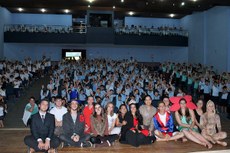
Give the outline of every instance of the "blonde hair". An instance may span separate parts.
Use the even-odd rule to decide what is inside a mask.
[[[206,112],[208,112],[208,107],[211,103],[214,107],[213,113],[216,114],[216,111],[214,102],[212,100],[208,100],[207,104],[206,105]]]

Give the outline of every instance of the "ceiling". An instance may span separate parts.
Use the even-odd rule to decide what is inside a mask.
[[[87,10],[107,10],[114,11],[115,17],[117,19],[121,19],[125,16],[129,16],[130,11],[134,12],[133,16],[150,17],[154,17],[167,18],[171,14],[175,14],[174,18],[181,18],[193,12],[202,11],[206,10],[215,6],[230,6],[230,0],[4,0],[0,0],[0,6],[5,7],[11,12],[19,12],[17,8],[22,8],[24,13],[42,13],[39,9],[43,8],[47,9],[45,13],[58,14],[63,14],[65,9],[68,9],[70,14],[73,14],[73,17],[77,18],[78,17],[84,17]],[[90,3],[89,1],[94,1]],[[184,5],[181,3],[184,2]]]

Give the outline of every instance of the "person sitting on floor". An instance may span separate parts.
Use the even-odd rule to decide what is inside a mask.
[[[55,124],[55,120],[54,115],[51,114],[47,112],[48,108],[48,104],[49,104],[47,100],[42,100],[39,105],[40,109],[39,112],[31,116],[31,131],[32,135],[29,135],[24,138],[25,145],[26,144],[29,148],[30,149],[29,152],[31,153],[41,151],[45,152],[49,151],[50,153],[54,153],[56,152],[56,148],[60,145],[60,141],[59,138],[54,135]]]
[[[157,138],[157,141],[167,141],[176,140],[181,138],[185,136],[184,135],[182,132],[174,132],[174,124],[172,115],[167,111],[166,110],[165,103],[163,102],[159,102],[158,105],[158,111],[154,117],[153,120],[155,129],[154,133]]]
[[[79,104],[77,100],[72,100],[70,103],[69,110],[63,117],[63,134],[60,135],[60,138],[66,145],[78,147],[91,147],[92,145],[93,144],[89,141],[88,140],[90,139],[90,135],[84,133],[85,123],[85,119],[83,114],[79,112],[80,106],[79,108]]]

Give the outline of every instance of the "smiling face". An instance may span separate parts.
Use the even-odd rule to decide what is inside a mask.
[[[100,105],[98,104],[96,104],[94,108],[97,115],[101,115],[102,111],[102,109]]]
[[[163,101],[165,105],[165,106],[169,106],[170,103],[169,98],[164,98]]]
[[[132,104],[130,106],[131,113],[134,114],[135,114],[137,110],[136,105]]]
[[[198,100],[196,104],[197,104],[197,108],[200,109],[202,109],[203,105],[203,101],[202,100]]]
[[[107,107],[107,112],[109,113],[113,111],[114,109],[114,105],[111,103],[109,103]]]
[[[147,106],[150,106],[152,102],[152,100],[150,96],[146,96],[145,101],[144,101]]]
[[[163,114],[164,112],[165,114],[166,109],[165,104],[162,102],[160,102],[158,106],[158,108],[159,112]]]
[[[75,100],[74,100],[70,103],[70,107],[72,111],[77,111],[78,107],[78,102]]]
[[[186,102],[183,98],[181,101],[180,99],[180,105],[181,109],[185,109],[186,107]]]
[[[213,102],[212,101],[208,101],[206,108],[208,113],[215,113],[215,106]]]
[[[121,113],[122,114],[126,114],[127,110],[126,106],[124,104],[123,107],[122,105],[120,109],[119,109]]]
[[[40,111],[45,112],[47,111],[49,105],[48,101],[44,100],[42,100],[39,106],[40,106]]]

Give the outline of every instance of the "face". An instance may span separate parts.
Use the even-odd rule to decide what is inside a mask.
[[[166,108],[164,103],[160,103],[158,107],[158,110],[161,112],[165,112]]]
[[[202,108],[203,106],[203,101],[202,100],[198,100],[197,105],[198,108]]]
[[[107,110],[108,112],[112,112],[114,109],[114,108],[113,104],[108,104]]]
[[[165,104],[165,106],[169,106],[169,102],[170,104],[169,99],[170,98],[164,98],[163,101]]]
[[[35,101],[32,97],[29,101],[31,105],[32,103],[32,106],[35,102]]]
[[[62,99],[57,99],[56,98],[55,103],[57,107],[61,107],[62,105]]]
[[[78,106],[78,102],[76,101],[72,101],[70,105],[71,110],[76,111],[77,111]]]
[[[95,107],[95,111],[97,115],[100,115],[102,111],[102,109],[100,105],[96,104]]]
[[[89,97],[87,101],[88,103],[88,105],[92,105],[94,101],[93,97]]]
[[[184,100],[180,100],[180,107],[183,109],[187,108],[186,107],[186,101]]]
[[[148,96],[145,98],[145,104],[148,106],[150,106],[152,102],[151,98]]]
[[[130,108],[130,109],[132,113],[136,113],[137,109],[135,105],[131,105]]]
[[[47,111],[48,107],[49,106],[48,101],[43,100],[40,104],[39,107],[40,105],[40,111],[45,112]]]
[[[215,108],[214,104],[213,103],[209,103],[207,106],[207,112],[214,112]]]
[[[124,106],[123,105],[120,109],[120,112],[123,114],[125,114],[127,111],[126,107]]]

